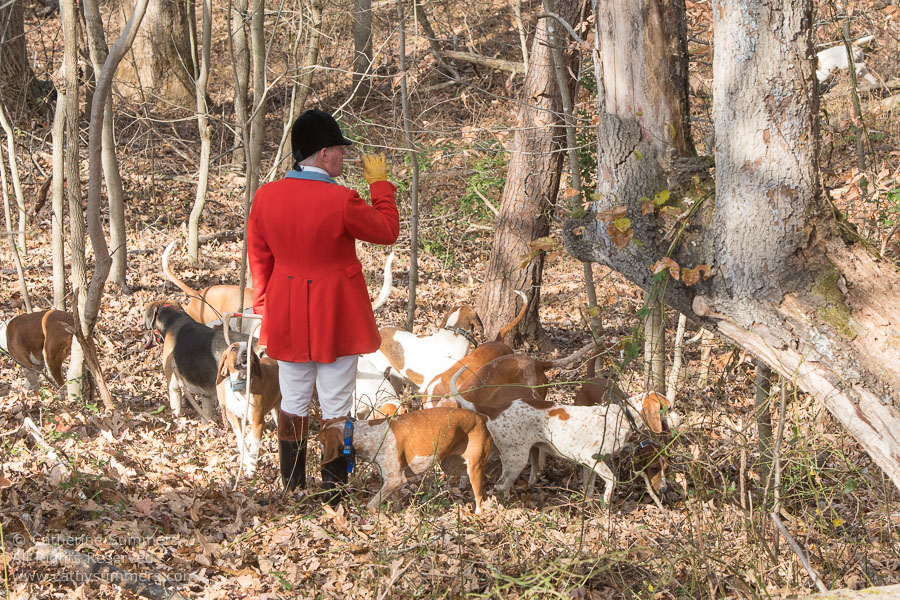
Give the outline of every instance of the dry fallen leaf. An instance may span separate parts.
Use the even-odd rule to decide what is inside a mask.
[[[651,272],[655,275],[668,269],[671,276],[676,280],[680,279],[680,267],[676,261],[669,257],[663,257],[651,266]]]
[[[621,205],[601,212],[596,215],[596,218],[604,222],[611,222],[616,220],[625,216],[627,212],[627,206]]]

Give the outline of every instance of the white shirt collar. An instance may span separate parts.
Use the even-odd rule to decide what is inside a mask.
[[[313,166],[300,165],[302,166],[302,171],[307,172],[311,172],[320,173],[325,175],[329,174],[323,169]]]

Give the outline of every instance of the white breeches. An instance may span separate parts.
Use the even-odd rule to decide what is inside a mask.
[[[357,370],[358,355],[338,357],[334,363],[301,362],[301,363],[278,361],[280,390],[282,395],[281,410],[299,416],[307,416],[314,389],[316,390],[323,419],[328,419],[347,416],[351,413]]]

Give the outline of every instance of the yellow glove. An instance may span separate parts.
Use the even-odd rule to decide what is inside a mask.
[[[385,156],[382,152],[381,154],[364,155],[361,160],[363,167],[363,175],[365,179],[370,185],[376,181],[387,181],[387,165]]]

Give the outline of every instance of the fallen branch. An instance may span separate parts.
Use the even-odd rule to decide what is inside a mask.
[[[777,514],[773,512],[769,515],[782,535],[787,541],[792,549],[799,559],[801,563],[820,592],[827,592],[828,590],[802,550],[786,529]]]
[[[523,63],[515,62],[457,51],[444,50],[443,54],[445,58],[453,60],[458,60],[488,67],[493,69],[510,72],[516,74],[525,74],[525,67]]]
[[[900,584],[872,587],[859,590],[844,589],[838,590],[831,590],[827,592],[813,594],[799,598],[799,600],[866,600],[891,599],[900,597]]]
[[[858,86],[857,91],[858,93],[862,93],[887,90],[891,91],[896,89],[900,89],[900,78],[895,78],[878,85],[870,84],[865,84]],[[849,89],[834,90],[829,92],[824,95],[823,100],[827,101],[843,97],[849,95],[852,89],[848,88]]]
[[[243,230],[226,230],[210,234],[200,236],[199,241],[202,244],[212,241],[235,241],[243,239]]]
[[[136,595],[153,600],[184,600],[184,596],[174,590],[169,591],[164,587],[151,582],[148,576],[129,572],[109,563],[97,560],[87,555],[71,550],[54,546],[44,543],[37,543],[29,550],[35,560],[49,565],[73,569],[87,578],[96,578],[121,587]]]

